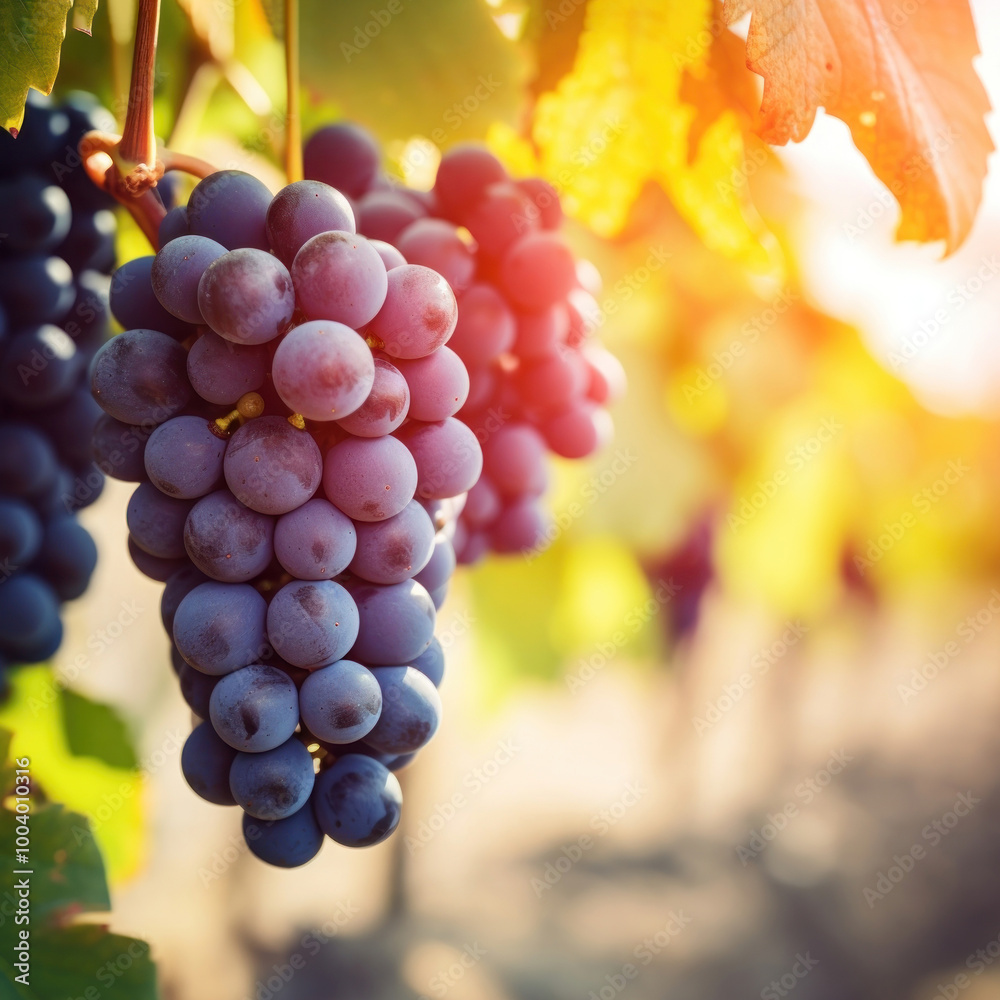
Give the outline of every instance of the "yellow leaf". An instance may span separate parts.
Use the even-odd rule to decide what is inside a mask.
[[[759,271],[774,270],[770,252],[760,244],[764,231],[749,202],[741,127],[736,113],[723,112],[707,127],[699,120],[696,155],[689,157],[689,141],[697,116],[694,108],[682,99],[682,89],[691,74],[708,77],[708,62],[713,40],[712,4],[707,0],[591,0],[573,68],[554,91],[540,97],[532,130],[544,175],[560,190],[566,209],[602,236],[619,234],[643,186],[652,181],[662,185],[683,217],[706,243]]]

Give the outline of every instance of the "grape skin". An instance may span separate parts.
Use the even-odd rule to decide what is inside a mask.
[[[217,734],[230,746],[243,752],[258,753],[276,748],[291,737],[299,721],[297,689],[291,679],[277,667],[260,664],[251,664],[225,676],[217,684],[210,698],[210,720]]]
[[[164,494],[181,499],[195,499],[215,490],[223,479],[223,457],[227,449],[225,440],[213,433],[210,423],[196,416],[178,416],[157,427],[147,441],[144,451],[144,461],[146,472],[153,484]]]
[[[234,800],[245,810],[246,814],[260,820],[273,821],[287,818],[305,806],[312,791],[315,780],[312,758],[305,746],[293,737],[274,749],[258,753],[237,753],[230,770],[229,783]]]
[[[339,426],[351,434],[360,437],[380,437],[390,433],[402,424],[409,412],[410,402],[410,389],[407,381],[397,366],[382,358],[374,358],[374,378],[372,388],[362,405],[352,413],[338,421]]]
[[[172,634],[177,650],[188,664],[203,673],[215,676],[224,675],[258,660],[268,647],[265,625],[267,610],[266,603],[253,587],[245,584],[227,584],[208,581],[197,585],[179,602],[172,624]]]
[[[355,521],[379,521],[397,514],[413,499],[418,479],[417,467],[411,452],[395,437],[385,436],[372,439],[349,438],[332,447],[327,454],[324,467],[323,488],[331,502]]]
[[[273,555],[273,518],[252,510],[239,502],[229,491],[222,489],[200,499],[191,509],[184,526],[183,537],[184,548],[192,562],[208,576],[221,582],[239,583],[251,580],[266,569]]]
[[[316,581],[292,581],[280,589],[271,601],[267,611],[267,634],[275,650],[291,664],[308,669],[325,666],[343,658],[357,640],[359,629],[359,614],[351,595],[340,584],[326,580]]]
[[[442,708],[437,690],[429,677],[410,666],[383,666],[374,668],[372,672],[382,692],[382,711],[376,724],[366,737],[365,742],[384,753],[404,754],[415,752],[428,743],[439,727]]]
[[[347,744],[365,737],[377,723],[382,707],[382,693],[373,673],[361,664],[351,660],[342,659],[309,674],[299,692],[300,714],[309,731],[321,740],[331,743]]]
[[[398,825],[401,813],[402,795],[398,780],[384,765],[370,757],[358,754],[349,754],[339,759],[318,777],[314,795],[314,808],[320,828],[334,841],[348,847],[368,847],[381,842],[391,835]]]
[[[314,498],[296,509],[280,517],[276,524],[274,534],[274,550],[276,558],[286,571],[301,580],[316,580],[331,579],[346,569],[355,553],[357,538],[354,522],[326,499]]]

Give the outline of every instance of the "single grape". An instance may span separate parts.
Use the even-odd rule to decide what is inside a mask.
[[[457,220],[463,217],[483,195],[489,185],[507,180],[506,170],[495,156],[482,147],[468,144],[461,144],[453,147],[444,154],[438,168],[434,189],[440,208],[446,217]]]
[[[398,780],[383,764],[366,755],[352,754],[340,758],[317,778],[313,801],[317,821],[322,830],[336,842],[348,847],[366,847],[379,843],[391,835],[398,825],[401,812],[402,795]]]
[[[565,303],[557,302],[539,312],[522,312],[517,315],[516,339],[513,348],[514,353],[526,360],[549,355],[555,351],[565,342],[569,329],[569,314]]]
[[[269,241],[279,259],[289,268],[300,248],[314,236],[331,231],[356,232],[354,212],[349,202],[342,193],[329,185],[316,180],[301,180],[288,185],[275,196],[267,211],[266,223]]]
[[[72,392],[83,366],[83,361],[72,339],[61,328],[48,324],[23,330],[8,340],[0,356],[0,393],[5,401],[25,409],[36,410],[48,407],[64,399]]]
[[[293,868],[307,864],[319,851],[323,842],[323,832],[318,825],[310,800],[297,812],[281,820],[270,822],[255,819],[247,814],[243,815],[242,826],[244,838],[251,853],[266,863],[276,867]]]
[[[181,342],[193,333],[192,326],[166,310],[153,292],[152,273],[155,256],[149,255],[131,260],[117,268],[111,279],[109,294],[111,312],[125,330],[149,328],[165,334]]]
[[[557,235],[549,232],[527,233],[511,246],[502,259],[500,273],[502,289],[515,305],[526,310],[542,310],[565,298],[576,283],[575,262],[571,251]]]
[[[273,666],[253,664],[226,675],[217,683],[210,700],[210,719],[215,731],[229,746],[245,752],[256,753],[267,751],[279,746],[292,736],[298,723],[298,693],[294,683],[283,671]]]
[[[357,549],[349,568],[352,573],[361,579],[380,584],[400,583],[414,576],[426,566],[432,555],[434,544],[434,528],[429,516],[419,503],[411,501],[401,512],[387,519],[375,522],[360,522],[356,525],[357,535]]]
[[[207,720],[209,716],[211,695],[220,677],[205,674],[195,669],[181,659],[178,671],[179,687],[184,700],[191,710],[198,718]]]
[[[332,321],[357,329],[369,323],[381,309],[386,297],[388,275],[377,251],[364,237],[348,232],[335,231],[322,233],[308,240],[297,253],[291,266],[291,273],[300,309],[309,319]]]
[[[381,666],[371,670],[382,692],[382,710],[375,725],[365,738],[365,742],[384,753],[404,754],[415,752],[427,744],[438,729],[442,710],[440,698],[431,678],[410,666]]]
[[[538,212],[538,217],[542,228],[546,230],[557,230],[562,223],[563,215],[560,199],[558,192],[550,183],[541,178],[532,177],[522,179],[516,182],[518,186],[528,197]]]
[[[459,411],[466,402],[470,386],[469,374],[462,360],[450,345],[440,347],[424,357],[411,360],[397,360],[395,364],[405,379],[409,390],[409,406],[408,415],[413,419],[424,422],[443,420]]]
[[[484,196],[463,216],[463,222],[476,242],[480,253],[494,260],[500,258],[513,243],[523,235],[540,228],[539,211],[518,184],[511,182],[502,182],[490,185],[485,191]]]
[[[59,647],[62,637],[62,626],[59,615],[59,603],[57,595],[49,585],[33,573],[23,572],[14,575],[0,586],[0,654],[15,662],[34,663],[48,659]]]
[[[477,267],[474,251],[461,237],[455,226],[443,220],[423,218],[410,224],[397,238],[396,245],[408,262],[430,268],[443,276],[457,294],[468,288],[472,282]]]
[[[330,449],[325,460],[323,486],[328,499],[355,521],[379,521],[399,513],[413,498],[417,484],[417,467],[409,450],[396,437],[387,436],[373,439],[348,438]]]
[[[375,190],[367,193],[358,201],[357,208],[358,231],[373,240],[377,240],[385,244],[394,246],[400,234],[410,225],[426,215],[425,210],[405,192],[394,190]]]
[[[104,343],[110,332],[109,290],[111,285],[111,279],[108,275],[89,270],[77,276],[76,298],[67,315],[60,321],[60,325],[73,340],[79,350],[89,357]]]
[[[468,492],[466,504],[462,513],[463,520],[472,528],[488,527],[500,512],[502,504],[499,494],[485,471],[478,481]],[[488,469],[490,462],[490,446],[488,442],[484,450],[484,467]],[[535,434],[532,439],[533,443],[541,443],[541,439]],[[544,492],[544,484],[541,491]]]
[[[230,788],[235,801],[251,816],[257,819],[273,821],[288,817],[305,806],[313,789],[315,776],[312,757],[302,743],[293,737],[276,748],[258,753],[237,753],[230,770]]]
[[[34,510],[27,503],[11,498],[0,498],[0,566],[7,575],[18,569],[27,565],[35,558],[42,544],[43,532],[42,524]]]
[[[161,492],[152,483],[144,482],[139,485],[133,493],[128,504],[126,518],[130,536],[143,551],[160,559],[178,559],[185,555],[184,535],[185,522],[193,506],[190,501],[170,497]]]
[[[298,326],[289,331],[278,346],[272,364],[272,376],[275,387],[284,402],[294,411],[311,420],[327,420],[340,419],[356,411],[364,402],[373,388],[375,367],[371,353],[364,341],[355,331],[339,322],[316,320]]]
[[[216,241],[227,249],[254,248],[264,251],[269,249],[266,228],[266,213],[272,198],[271,193],[263,183],[248,173],[236,170],[222,170],[202,179],[192,191],[187,207],[187,220],[190,233]]]
[[[78,377],[75,386],[67,396],[47,409],[32,412],[34,423],[44,431],[55,445],[59,457],[64,464],[74,469],[82,469],[88,466],[93,457],[92,433],[96,423],[105,416],[83,380]]]
[[[100,210],[93,213],[74,212],[69,231],[64,239],[55,249],[55,253],[67,262],[76,274],[89,268],[109,272],[113,269],[115,261],[115,241],[117,234],[117,221],[112,211]]]
[[[440,687],[443,678],[445,667],[445,656],[439,640],[435,636],[425,651],[409,665],[424,674],[436,688]]]
[[[131,425],[120,421],[104,413],[94,427],[92,443],[94,457],[97,465],[104,474],[128,482],[140,482],[146,478],[144,453],[152,428]]]
[[[201,398],[211,403],[233,405],[246,393],[259,389],[264,383],[268,367],[268,349],[262,345],[239,345],[223,338],[212,331],[206,329],[190,348],[187,358],[187,374],[192,387]]]
[[[324,498],[315,498],[279,518],[274,531],[274,553],[284,570],[301,580],[318,580],[331,579],[346,569],[354,555],[357,539],[354,522]]]
[[[546,442],[553,452],[565,458],[577,459],[589,456],[609,442],[613,436],[613,426],[612,419],[606,410],[587,400],[584,400],[548,420],[542,427]]]
[[[91,369],[91,391],[105,412],[127,424],[162,423],[182,410],[190,399],[191,391],[186,372],[186,353],[181,345],[163,333],[147,329],[134,329],[112,338],[96,354]]]
[[[60,257],[33,254],[13,257],[4,260],[0,273],[0,298],[12,323],[16,327],[59,322],[73,305],[75,294],[72,268]]]
[[[411,453],[416,465],[418,476],[416,494],[423,499],[441,499],[456,496],[469,490],[478,479],[483,467],[483,454],[476,436],[464,422],[450,416],[443,421],[431,423],[409,422],[396,434]]]
[[[406,259],[395,246],[388,242],[376,239],[370,239],[369,242],[375,248],[382,260],[387,271],[393,268],[407,263]]]
[[[308,669],[324,666],[344,657],[358,637],[359,619],[353,599],[344,587],[331,581],[296,581],[283,586],[272,599],[267,611],[267,634],[276,652],[291,664]]]
[[[180,602],[174,616],[172,634],[177,649],[186,662],[199,671],[212,675],[223,675],[260,660],[268,648],[265,625],[267,610],[266,602],[254,588],[246,584],[228,584],[209,581],[195,586]]]
[[[179,205],[170,209],[159,225],[158,234],[159,247],[164,246],[172,240],[182,236],[190,235],[187,217],[187,206]]]
[[[187,323],[198,324],[205,322],[199,304],[199,283],[205,271],[212,262],[226,253],[226,246],[200,235],[180,236],[166,245],[157,253],[152,264],[150,276],[154,295],[166,311]]]
[[[380,437],[390,433],[402,424],[408,413],[410,401],[410,390],[407,381],[395,365],[382,358],[374,358],[374,379],[372,388],[362,405],[352,413],[338,421],[339,425],[351,434],[360,437]]]
[[[186,558],[168,559],[159,558],[149,554],[139,547],[130,536],[127,542],[127,549],[134,566],[145,576],[158,582],[164,583],[174,574],[189,563]]]
[[[65,514],[49,520],[45,527],[42,545],[32,569],[48,581],[61,601],[77,599],[85,592],[97,563],[97,547],[89,532],[70,515]]]
[[[68,196],[61,188],[33,174],[23,174],[19,177],[0,183],[0,232],[5,234],[5,246],[16,253],[34,253],[52,249],[60,243],[69,231],[73,216]]]
[[[200,276],[197,291],[198,308],[206,324],[215,332],[227,340],[240,345],[264,344],[276,338],[290,322],[295,309],[295,291],[289,271],[277,258],[259,249],[243,248],[233,250],[211,261]]]
[[[537,553],[545,547],[547,539],[548,519],[536,500],[530,496],[515,501],[503,509],[490,529],[488,542],[497,553]],[[462,561],[466,561],[466,553],[462,553]]]
[[[505,497],[538,496],[544,492],[548,484],[548,476],[546,462],[546,445],[541,435],[530,425],[522,423],[511,423],[500,428],[487,441],[484,448],[484,470],[494,488]]]
[[[188,563],[168,578],[161,596],[160,605],[161,620],[167,633],[172,636],[173,632],[173,624],[177,609],[184,597],[199,585],[208,582],[208,578],[195,567]]]
[[[225,451],[224,465],[226,482],[234,496],[251,509],[267,514],[283,514],[300,506],[309,500],[319,487],[323,471],[323,460],[318,446],[310,434],[291,425],[285,418],[278,416],[264,416],[248,421],[233,434]]]
[[[349,654],[351,658],[368,665],[390,665],[411,662],[427,648],[433,635],[436,613],[428,593],[421,585],[411,580],[388,586],[372,584],[359,580],[350,580],[346,585],[356,604],[360,622],[359,635]]]
[[[182,499],[193,499],[206,495],[219,487],[223,477],[223,457],[227,452],[226,440],[213,432],[211,422],[195,416],[178,416],[157,427],[149,438],[144,451],[144,460],[146,472],[154,486],[166,495]]]
[[[353,123],[341,122],[320,129],[311,136],[305,145],[303,155],[304,174],[307,178],[324,182],[353,198],[358,198],[371,186],[379,172],[380,153],[377,145],[366,131]]]
[[[236,801],[230,789],[229,777],[232,764],[238,752],[221,740],[208,721],[199,724],[191,733],[185,742],[181,756],[181,770],[188,784],[201,798],[218,805],[235,805]]]
[[[312,734],[322,741],[338,744],[349,743],[366,736],[377,722],[382,705],[381,690],[372,672],[362,665],[350,660],[340,660],[311,673],[306,679],[299,693],[300,716]]]
[[[458,315],[458,306],[453,292],[445,279],[434,271],[416,264],[405,264],[386,273],[388,285],[383,305],[369,325],[368,332],[388,354],[395,358],[411,359],[425,356],[448,341],[455,329]]]
[[[27,498],[37,497],[49,489],[56,480],[58,465],[56,454],[49,440],[35,428],[28,425],[2,422],[0,426],[0,482],[6,495]]]
[[[514,315],[501,295],[491,285],[475,284],[461,297],[459,304],[459,320],[449,346],[470,366],[484,365],[514,347],[517,329]]]
[[[199,500],[191,509],[184,527],[184,546],[192,562],[208,576],[218,581],[234,583],[248,581],[266,569],[273,555],[273,518],[250,509],[242,504],[227,490],[219,490]]]
[[[435,535],[431,557],[422,569],[414,575],[414,579],[428,590],[432,594],[448,584],[456,568],[456,558],[453,546],[448,537],[443,532]]]

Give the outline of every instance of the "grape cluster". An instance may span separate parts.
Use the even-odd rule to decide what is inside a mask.
[[[91,458],[91,433],[100,412],[88,392],[86,373],[90,360],[108,334],[108,275],[113,267],[116,224],[112,200],[89,182],[75,149],[82,134],[94,128],[110,128],[109,115],[89,94],[73,94],[60,106],[32,92],[19,136],[0,133],[0,674],[9,664],[45,661],[61,643],[60,602],[79,597],[86,590],[97,559],[95,543],[74,515],[100,495],[104,477]]]
[[[550,536],[547,514],[540,500],[548,485],[548,452],[573,460],[589,456],[610,439],[613,427],[605,405],[623,394],[626,376],[618,360],[591,337],[603,319],[596,297],[601,281],[592,263],[576,259],[558,233],[563,216],[557,191],[542,179],[513,180],[499,161],[483,147],[457,146],[442,157],[432,192],[419,192],[394,185],[375,170],[357,171],[347,192],[356,199],[359,232],[395,244],[407,262],[432,268],[448,280],[459,303],[459,322],[448,347],[466,366],[471,380],[467,400],[456,416],[474,432],[484,451],[484,473],[468,495],[455,537],[459,563],[473,563],[490,551],[502,553],[527,552],[543,546]],[[316,134],[306,148],[306,174],[323,180],[362,160],[356,151],[373,140],[349,126],[335,126]]]
[[[92,364],[91,391],[105,412],[95,435],[95,450],[114,476],[139,483],[126,510],[130,550],[139,569],[165,584],[161,609],[183,695],[199,720],[181,755],[188,783],[208,802],[242,806],[247,845],[260,859],[283,867],[299,866],[317,854],[324,836],[355,848],[388,838],[399,822],[402,795],[395,773],[434,735],[439,723],[443,652],[433,627],[456,562],[452,541],[462,500],[482,472],[482,451],[471,429],[453,416],[465,402],[469,380],[461,360],[446,345],[457,324],[457,303],[447,280],[426,266],[407,263],[393,246],[357,235],[353,207],[340,189],[315,179],[292,183],[275,196],[247,173],[226,169],[199,181],[185,206],[173,208],[162,221],[158,253],[122,265],[112,280],[111,309],[126,331],[106,343]]]

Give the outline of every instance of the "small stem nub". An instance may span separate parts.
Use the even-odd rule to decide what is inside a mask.
[[[294,413],[287,418],[289,423],[296,428],[303,431],[306,429],[306,424],[305,419],[300,413]]]
[[[265,404],[262,396],[255,392],[249,392],[241,396],[235,408],[227,414],[218,418],[210,425],[213,432],[220,437],[227,437],[247,420],[259,417],[264,412]]]

